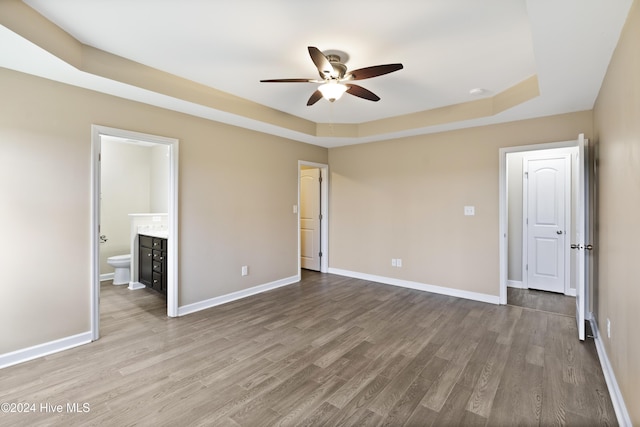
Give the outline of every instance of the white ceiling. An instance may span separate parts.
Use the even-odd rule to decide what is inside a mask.
[[[592,109],[632,0],[397,0],[393,2],[358,0],[325,0],[321,2],[282,0],[178,0],[24,0],[29,5],[82,43],[317,123],[359,123],[433,109],[476,99],[468,92],[475,87],[485,89],[485,96],[493,96],[537,73],[541,96],[494,116],[375,137],[344,139],[312,137],[286,130],[80,72],[7,29],[0,26],[0,66],[13,69],[221,121],[326,146],[335,146],[405,135],[438,131]],[[333,104],[323,100],[308,108],[305,102],[318,85],[311,83],[259,83],[260,78],[317,78],[317,71],[307,53],[307,46],[347,52],[349,69],[401,61],[405,69],[357,83],[382,97],[377,103],[347,95]]]

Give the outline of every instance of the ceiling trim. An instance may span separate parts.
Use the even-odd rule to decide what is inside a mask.
[[[538,77],[534,75],[494,96],[415,113],[368,122],[360,125],[359,136],[372,136],[392,132],[397,132],[475,119],[492,116],[539,96]]]
[[[31,8],[20,0],[0,1],[0,23],[18,35],[80,71],[197,105],[223,113],[221,117],[236,117],[232,124],[238,125],[238,118],[249,120],[248,128],[256,128],[256,122],[266,125],[266,132],[279,134],[278,129],[288,136],[302,136],[302,140],[313,143],[314,138],[360,139],[370,140],[383,135],[420,129],[431,126],[457,122],[491,116],[532,99],[539,95],[537,76],[533,76],[494,96],[439,108],[362,123],[348,124],[317,123],[288,114],[213,88],[133,61],[84,44],[79,41]]]
[[[498,93],[489,85],[484,97],[453,97],[464,102],[451,105],[432,103],[440,107],[405,114],[400,111],[405,102],[399,99],[397,115],[368,121],[346,121],[343,114],[339,123],[325,123],[333,114],[323,114],[319,121],[305,114],[310,110],[296,109],[289,113],[215,88],[135,61],[138,56],[134,54],[129,59],[92,47],[93,43],[63,28],[29,6],[29,0],[0,0],[0,67],[140,103],[267,134],[329,148],[454,130],[588,110],[592,109],[633,0],[618,0],[612,3],[599,0],[524,0],[535,61],[535,75],[522,74],[507,83],[508,89]],[[411,96],[427,98],[433,91],[416,84],[414,93],[405,85],[403,90],[409,104]],[[213,65],[235,66],[221,62]],[[37,5],[45,0],[32,0]],[[433,87],[434,97],[439,87]],[[337,111],[345,105],[336,105]]]
[[[260,121],[310,135],[315,132],[315,123],[293,116],[218,90],[138,63],[84,44],[77,40],[24,3],[18,0],[0,1],[0,24],[77,69],[91,74],[218,110]]]

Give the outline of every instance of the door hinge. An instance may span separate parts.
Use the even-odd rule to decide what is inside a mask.
[[[319,252],[319,256],[320,258],[324,255],[323,254],[322,252]]]
[[[323,215],[321,213],[319,216],[319,220],[322,220],[323,219]]]
[[[101,159],[101,153],[99,153],[98,156],[98,160],[100,163]]]
[[[528,264],[525,265],[525,270],[528,271]]]
[[[319,182],[322,183],[323,179],[321,175],[319,178]]]
[[[526,170],[524,173],[524,177],[527,178],[528,178],[528,173]]]

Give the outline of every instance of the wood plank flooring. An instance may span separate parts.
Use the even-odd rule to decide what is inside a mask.
[[[578,342],[574,319],[568,316],[511,306],[499,306],[331,275],[304,271],[302,282],[179,318],[167,318],[163,299],[149,290],[130,291],[124,287],[103,285],[101,304],[101,339],[94,343],[0,370],[0,402],[36,404],[36,411],[29,413],[0,413],[0,426],[80,425],[119,426],[404,426],[617,425],[593,341]],[[40,409],[42,404],[63,405],[63,413],[51,413]],[[75,403],[86,412],[69,413],[66,403]]]
[[[559,314],[575,317],[576,311],[576,301],[575,297],[567,296],[562,294],[535,290],[514,288],[507,287],[507,303],[511,305]]]

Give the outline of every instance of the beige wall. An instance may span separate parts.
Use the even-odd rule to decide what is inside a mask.
[[[594,108],[594,124],[597,159],[597,211],[596,216],[597,226],[596,255],[598,259],[598,272],[594,303],[599,330],[624,399],[634,425],[640,425],[640,336],[634,315],[638,310],[640,303],[640,283],[637,265],[640,256],[640,121],[640,3],[636,0],[633,4],[624,29],[606,75]],[[606,319],[611,320],[611,338],[606,337]]]
[[[213,122],[49,81],[0,68],[0,222],[4,225],[0,255],[2,274],[0,306],[0,354],[90,331],[90,231],[91,123],[180,139],[179,212],[179,306],[297,275],[297,219],[291,208],[297,201],[298,160],[328,163],[326,149]],[[241,265],[250,265],[250,276],[240,277]]]
[[[496,296],[499,296],[499,251],[498,242],[499,213],[498,198],[499,148],[503,147],[572,140],[581,132],[589,137],[592,128],[591,111],[422,136],[330,149],[330,267]],[[475,205],[476,216],[463,216],[464,205]],[[391,267],[391,258],[402,258],[403,268]]]

